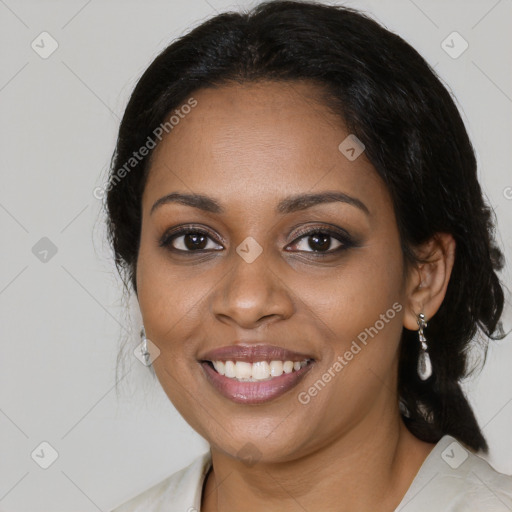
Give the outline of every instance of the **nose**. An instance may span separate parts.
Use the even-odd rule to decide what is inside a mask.
[[[212,296],[211,305],[211,312],[221,322],[234,324],[245,329],[252,329],[266,323],[289,318],[294,313],[294,305],[290,291],[277,269],[271,268],[269,260],[264,251],[257,259],[249,263],[234,252],[233,256],[234,264]]]

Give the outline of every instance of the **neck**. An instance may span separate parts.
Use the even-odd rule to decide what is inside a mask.
[[[413,480],[417,472],[434,445],[420,441],[409,432],[397,414],[386,423],[370,422],[371,428],[360,425],[339,439],[334,440],[315,452],[289,462],[271,463],[259,462],[251,468],[211,447],[213,468],[205,483],[201,510],[205,512],[223,512],[238,510],[249,512],[265,510],[279,510],[283,512],[302,510],[334,510],[338,512],[359,511],[393,511],[399,504]]]

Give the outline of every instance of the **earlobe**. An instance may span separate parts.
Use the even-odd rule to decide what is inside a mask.
[[[438,233],[415,250],[419,263],[412,267],[408,275],[406,288],[407,292],[406,305],[404,319],[404,327],[410,330],[418,330],[418,314],[423,313],[428,320],[433,317],[443,302],[449,282],[455,259],[456,242],[450,233]]]

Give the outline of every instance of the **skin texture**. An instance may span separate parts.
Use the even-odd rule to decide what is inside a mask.
[[[405,266],[393,206],[387,188],[364,154],[351,162],[337,149],[348,133],[342,121],[317,100],[318,91],[312,84],[261,82],[195,91],[197,105],[169,134],[155,150],[142,202],[143,214],[140,248],[136,275],[139,301],[147,336],[162,352],[152,365],[164,391],[189,424],[210,443],[214,465],[205,482],[201,511],[209,511],[392,511],[398,505],[432,446],[410,435],[400,419],[396,389],[399,339],[403,327],[417,331],[416,315],[422,311],[429,320],[443,301],[453,263],[455,244],[451,236],[443,233],[416,251],[430,262],[410,268]],[[313,356],[315,364],[298,386],[271,402],[254,405],[238,405],[220,395],[207,381],[197,358],[209,350],[236,343],[269,343]],[[377,322],[397,302],[403,307],[308,404],[300,404],[296,395],[312,386],[347,350],[360,333]],[[363,201],[369,214],[350,204],[333,202],[286,214],[275,213],[277,203],[289,195],[326,191],[339,191]],[[158,244],[167,231],[186,223],[210,232],[206,253],[175,253]],[[356,243],[324,257],[315,257],[316,246],[309,236],[297,235],[299,228],[346,230]],[[226,213],[210,213],[179,203],[164,204],[150,212],[155,201],[172,192],[199,193],[218,199]],[[250,235],[264,250],[254,262],[248,264],[235,250]],[[247,465],[242,456],[253,445],[257,447],[257,463]],[[328,239],[324,251],[341,247],[336,238]],[[183,235],[171,242],[185,251]]]

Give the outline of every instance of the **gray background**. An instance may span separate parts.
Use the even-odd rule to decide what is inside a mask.
[[[136,304],[125,305],[104,235],[101,202],[93,196],[93,189],[104,184],[119,121],[130,93],[142,71],[170,41],[217,12],[255,4],[222,0],[130,1],[32,1],[0,0],[0,98],[1,148],[0,228],[2,237],[0,275],[0,440],[0,511],[105,511],[183,467],[208,447],[177,414],[156,381],[152,382],[148,370],[129,352],[137,345],[140,322]],[[481,184],[499,220],[499,240],[508,257],[512,252],[512,175],[510,171],[512,122],[511,0],[481,0],[475,1],[377,0],[345,2],[366,11],[411,43],[432,64],[456,96],[479,158]],[[512,372],[512,345],[510,336],[492,346],[483,372],[464,383],[491,448],[489,459],[498,470],[512,474]],[[451,58],[440,45],[455,30],[470,44],[459,58]],[[116,358],[122,336],[131,343],[116,397]],[[48,50],[51,42],[38,36],[45,30],[58,44],[57,50],[45,60],[30,46],[33,41]],[[45,440],[59,455],[47,470],[37,465],[50,456],[50,449],[39,446]],[[502,277],[509,287],[512,281],[509,265]],[[507,305],[506,329],[511,329],[511,307]],[[452,53],[461,49],[462,41],[454,39]],[[53,253],[45,236],[58,251]]]

